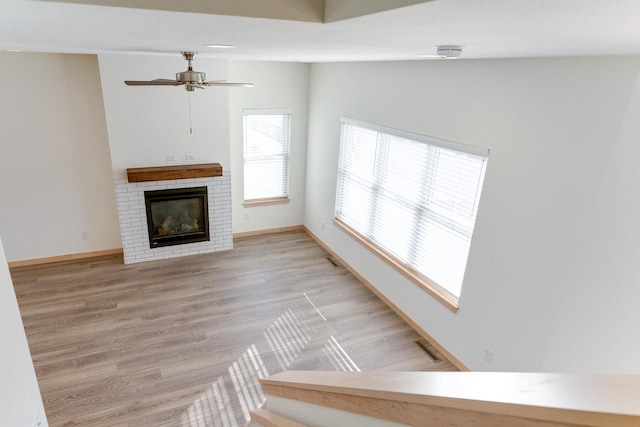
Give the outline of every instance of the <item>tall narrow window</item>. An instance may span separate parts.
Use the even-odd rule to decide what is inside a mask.
[[[244,110],[244,195],[245,205],[284,202],[288,201],[289,183],[290,112],[281,110]]]
[[[451,308],[456,309],[465,271],[489,150],[343,118],[336,204],[336,223],[374,251],[412,280],[423,287]]]

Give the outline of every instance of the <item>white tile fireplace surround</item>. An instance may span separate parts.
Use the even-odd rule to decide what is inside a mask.
[[[125,264],[164,259],[233,249],[232,230],[231,195],[231,182],[229,173],[225,171],[223,176],[200,178],[139,182],[130,183],[125,179],[115,179],[115,189]],[[207,185],[210,241],[191,243],[150,249],[144,194],[147,191],[195,187]]]

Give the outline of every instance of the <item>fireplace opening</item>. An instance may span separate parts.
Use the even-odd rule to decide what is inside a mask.
[[[207,187],[194,187],[192,188],[161,190],[144,192],[150,245],[151,248],[204,241],[209,241],[208,206]]]

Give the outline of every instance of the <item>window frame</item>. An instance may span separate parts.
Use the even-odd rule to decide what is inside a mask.
[[[351,125],[370,130],[384,135],[388,135],[447,149],[484,158],[476,197],[480,196],[489,156],[490,150],[485,148],[477,147],[397,129],[391,128],[345,117],[341,117],[340,157],[338,167],[338,177],[336,191],[335,215],[333,221],[336,226],[403,275],[413,283],[425,291],[451,311],[455,313],[459,308],[459,296],[455,295],[422,273],[413,268],[409,263],[402,260],[374,241],[339,218],[339,206],[341,195],[341,188],[343,168],[342,162],[344,138],[344,125]],[[371,212],[366,222],[370,228],[378,212]],[[413,238],[407,243],[412,244]]]
[[[286,204],[290,202],[290,177],[291,145],[291,119],[292,114],[290,109],[243,109],[243,204],[244,207],[252,207],[282,204]],[[246,199],[246,169],[247,159],[253,159],[246,155],[247,137],[247,124],[246,122],[247,116],[257,116],[255,115],[270,116],[287,116],[286,122],[287,126],[286,133],[282,135],[285,137],[284,145],[286,149],[282,153],[277,155],[282,157],[284,161],[284,167],[287,171],[282,173],[287,178],[282,182],[286,188],[285,195],[273,197],[261,197]]]

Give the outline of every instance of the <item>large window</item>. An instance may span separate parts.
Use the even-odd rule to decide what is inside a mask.
[[[488,156],[488,150],[374,125],[350,119],[343,119],[336,205],[336,223],[451,308],[456,309],[464,275]]]
[[[275,110],[244,110],[244,195],[245,205],[284,202],[288,201],[289,181],[289,159],[290,115],[289,111]]]

